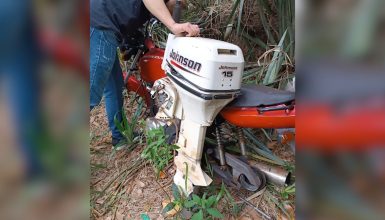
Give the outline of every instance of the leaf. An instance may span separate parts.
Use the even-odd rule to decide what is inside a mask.
[[[245,32],[242,32],[242,36],[250,41],[251,41],[264,49],[267,49],[268,47],[264,42],[257,37],[254,37],[254,38],[250,36],[250,35]]]
[[[114,123],[117,127],[118,129],[121,133],[124,132],[125,129],[123,127],[121,123],[121,121],[120,123],[116,115],[114,117]]]
[[[162,179],[166,178],[168,176],[164,173],[166,172],[160,171],[159,174],[159,178]]]
[[[201,204],[202,208],[205,208],[203,209],[207,208],[207,204],[206,206],[207,202],[206,197],[207,196],[207,192],[205,192],[202,197],[201,200]]]
[[[272,152],[269,148],[259,141],[251,131],[251,129],[242,129],[244,133],[249,139],[260,148],[263,150],[264,150],[269,153],[273,153]]]
[[[175,199],[179,199],[181,197],[179,189],[177,185],[176,184],[172,184],[172,191],[174,198]]]
[[[206,200],[207,192],[205,192],[202,197],[202,200]]]
[[[263,84],[266,85],[267,85],[275,81],[284,60],[283,47],[284,41],[286,36],[287,30],[286,30],[280,40],[273,55],[273,57],[268,67],[265,78],[264,77]]]
[[[191,200],[184,203],[184,205],[185,208],[190,208],[194,206],[196,204],[195,201]]]
[[[172,202],[168,204],[167,204],[162,211],[162,213],[166,213],[173,209],[175,206],[176,205]]]
[[[232,30],[232,25],[233,27],[232,21],[234,17],[235,13],[236,10],[240,2],[240,0],[235,0],[235,1],[232,7],[232,10],[229,17],[228,18],[227,22],[226,23],[226,29],[223,39],[226,41],[229,36]]]
[[[123,126],[125,129],[129,128],[128,124],[129,124],[126,117],[125,113],[124,108],[122,108],[121,113],[122,118]]]
[[[193,194],[192,197],[193,200],[196,204],[201,205],[201,200],[197,195]]]
[[[227,25],[225,26],[228,26],[231,22],[235,14],[235,12],[240,2],[240,0],[236,0],[233,5],[232,8],[232,10],[229,17],[228,18],[228,19],[226,23]]]
[[[210,215],[216,218],[220,218],[223,219],[224,217],[217,209],[213,208],[208,208],[207,211]]]
[[[141,99],[140,101],[136,110],[136,111],[134,115],[135,120],[136,122],[137,118],[141,115],[143,105],[143,101]]]
[[[285,192],[288,194],[295,194],[295,183],[285,188],[284,191]]]
[[[225,190],[225,188],[223,187],[225,187],[223,182],[222,181],[221,189],[215,199],[215,204],[217,204],[220,200],[222,197]]]
[[[260,16],[260,22],[261,22],[266,34],[268,38],[268,41],[272,44],[276,44],[276,42],[272,34],[272,31],[269,29],[272,28],[267,20],[267,18],[263,9],[263,7],[259,7],[257,8]]]
[[[146,214],[141,214],[140,216],[142,220],[151,220],[149,216]]]
[[[225,193],[226,193],[227,198],[229,199],[231,203],[235,203],[234,199],[231,195],[229,191],[224,187],[225,188],[223,188]],[[223,182],[222,183],[223,185]]]
[[[251,130],[245,129],[244,130],[245,132],[243,133],[247,136],[247,140],[250,141],[251,144],[248,145],[252,150],[264,157],[273,161],[274,163],[275,164],[283,166],[285,162],[282,159],[275,155],[269,150],[264,150],[268,148],[267,147],[258,141],[250,131]]]
[[[239,35],[240,31],[242,16],[243,9],[244,5],[244,0],[241,0],[240,3],[239,8],[240,6],[239,11],[239,13],[237,25],[237,35]]]
[[[161,126],[161,128],[148,130],[146,133],[146,142],[147,146],[144,151],[146,156],[145,158],[150,161],[150,162],[154,168],[157,172],[158,173],[164,169],[169,163],[173,156],[172,152],[176,147],[167,143],[165,136],[164,130]],[[160,174],[163,175],[159,177],[163,178],[161,177],[165,175]]]
[[[192,220],[203,220],[203,212],[201,209],[199,212],[194,214],[191,219]]]
[[[207,198],[206,205],[208,208],[212,206],[215,202],[217,198],[214,194],[212,197],[211,195],[208,199]]]

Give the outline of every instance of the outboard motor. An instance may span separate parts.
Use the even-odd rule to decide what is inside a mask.
[[[164,58],[162,64],[162,69],[165,70],[167,77],[157,80],[152,89],[152,95],[156,94],[162,96],[162,103],[155,118],[162,120],[165,125],[168,120],[181,119],[179,133],[177,137],[178,153],[174,160],[177,170],[174,180],[175,184],[179,186],[184,190],[186,194],[190,194],[193,189],[193,185],[202,186],[208,186],[212,181],[210,177],[201,169],[201,161],[206,131],[222,108],[239,95],[244,65],[244,59],[241,49],[236,45],[217,40],[195,37],[176,37],[175,35],[169,34]],[[185,183],[187,177],[187,189]]]

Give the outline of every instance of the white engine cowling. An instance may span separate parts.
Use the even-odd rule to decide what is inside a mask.
[[[240,91],[242,76],[244,65],[244,58],[241,49],[236,45],[217,40],[197,37],[175,37],[174,35],[170,34],[168,38],[165,54],[161,68],[167,71],[169,65],[173,66],[187,81],[203,91],[215,92],[232,91]]]
[[[169,34],[164,58],[162,63],[162,67],[180,92],[181,92],[183,107],[187,117],[196,122],[206,126],[210,125],[218,112],[218,105],[223,107],[237,96],[240,90],[244,65],[244,59],[241,49],[236,45],[217,40],[194,37],[179,37]]]

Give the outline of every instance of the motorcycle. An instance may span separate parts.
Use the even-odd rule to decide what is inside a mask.
[[[244,66],[243,54],[240,48],[233,44],[217,40],[198,37],[179,37],[169,33],[165,50],[157,47],[152,39],[151,29],[157,20],[149,22],[144,35],[136,34],[127,38],[126,43],[120,49],[124,62],[132,59],[131,64],[123,74],[126,88],[142,97],[150,111],[155,117],[147,119],[148,127],[175,127],[174,132],[179,149],[174,161],[177,170],[173,182],[182,189],[187,195],[191,193],[195,186],[208,186],[213,180],[201,169],[201,161],[204,150],[205,139],[208,128],[213,129],[216,135],[216,147],[209,147],[204,151],[216,162],[210,165],[214,172],[222,178],[229,185],[253,191],[261,190],[268,180],[283,185],[289,181],[288,173],[261,165],[252,164],[247,160],[245,138],[241,128],[270,128],[275,129],[295,127],[295,92],[283,91],[261,85],[241,85]],[[241,155],[237,156],[224,151],[221,135],[220,126],[221,122],[228,122],[236,127],[237,134]],[[134,71],[140,72],[135,77]]]

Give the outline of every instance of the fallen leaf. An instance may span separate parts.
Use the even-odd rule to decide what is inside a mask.
[[[144,204],[143,210],[148,212],[149,211],[151,210],[151,206],[147,204],[145,206]]]
[[[174,208],[166,213],[164,214],[168,217],[172,217],[180,211],[180,208],[177,204]],[[162,208],[163,206],[162,210],[171,202],[170,200],[166,199],[167,200],[163,200],[162,203]]]
[[[137,195],[141,197],[143,196],[143,192],[142,189],[137,189],[136,192]]]
[[[145,187],[145,183],[141,182],[143,181],[138,180],[137,182],[137,186],[141,188],[144,188]]]
[[[284,144],[285,144],[293,140],[295,140],[295,134],[292,132],[286,132],[282,134],[282,138],[281,143]]]
[[[90,123],[92,124],[95,120],[96,117],[92,116],[90,118]]]
[[[107,145],[97,145],[99,146],[95,146],[94,149],[99,150],[103,149],[107,147]]]
[[[103,204],[104,202],[104,198],[100,198],[98,199],[97,199],[96,203],[99,204]]]
[[[270,149],[272,149],[276,146],[277,142],[276,141],[272,141],[267,143],[267,147]]]
[[[159,176],[160,179],[163,179],[167,177],[166,173],[162,171],[160,171]]]

